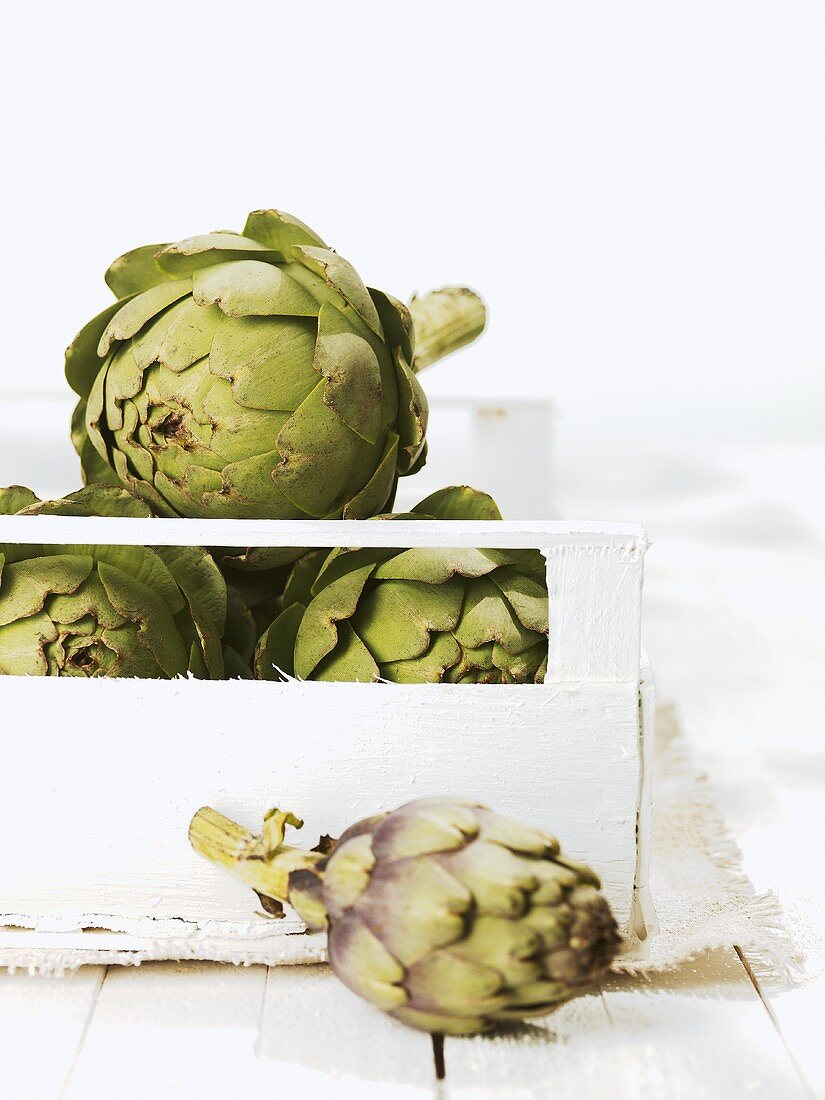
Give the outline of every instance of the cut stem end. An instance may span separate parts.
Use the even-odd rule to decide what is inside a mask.
[[[480,336],[486,325],[487,311],[483,299],[474,291],[466,287],[449,286],[430,292],[419,298],[414,296],[409,305],[415,331],[415,352],[413,368],[417,374],[434,363],[471,343]]]

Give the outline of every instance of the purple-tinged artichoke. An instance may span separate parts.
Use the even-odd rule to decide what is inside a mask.
[[[308,851],[283,844],[285,827],[303,824],[292,814],[272,809],[265,819],[262,836],[255,837],[211,808],[200,809],[190,825],[190,840],[197,852],[220,864],[252,887],[275,916],[284,902],[291,904],[311,929],[328,928],[329,961],[337,975],[351,990],[397,1019],[422,1030],[457,1035],[485,1031],[500,1023],[543,1014],[603,978],[621,942],[616,924],[593,870],[563,857],[554,837],[496,814],[480,804],[453,798],[429,798],[408,803],[395,811],[363,820],[346,831],[339,840]]]

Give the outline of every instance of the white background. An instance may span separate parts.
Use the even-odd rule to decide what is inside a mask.
[[[615,3],[438,2],[172,3],[27,3],[5,15],[0,60],[3,159],[2,390],[62,387],[62,351],[80,325],[110,299],[101,277],[110,260],[130,247],[218,228],[241,228],[248,209],[272,205],[300,215],[355,264],[366,281],[402,296],[447,282],[470,282],[486,296],[492,311],[489,332],[476,349],[433,370],[425,381],[431,392],[547,394],[562,409],[561,440],[742,440],[813,439],[821,434],[825,404],[825,4],[818,2]]]

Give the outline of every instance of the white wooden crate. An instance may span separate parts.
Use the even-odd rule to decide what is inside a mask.
[[[645,534],[637,525],[538,522],[284,522],[40,517],[0,517],[0,543],[313,546],[339,545],[537,547],[546,555],[550,606],[549,676],[543,685],[415,685],[109,680],[0,677],[5,793],[0,806],[0,961],[52,969],[81,962],[186,957],[281,962],[322,956],[323,937],[308,937],[296,916],[277,922],[257,913],[253,893],[190,851],[186,827],[194,810],[206,802],[254,829],[271,803],[291,808],[304,818],[307,844],[321,832],[337,833],[358,818],[417,797],[444,793],[470,796],[560,836],[566,853],[594,865],[630,945],[645,939],[653,922],[647,891],[652,687],[640,670],[640,603]]]

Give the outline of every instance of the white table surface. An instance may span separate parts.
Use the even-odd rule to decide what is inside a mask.
[[[821,851],[825,812],[825,520],[821,484],[825,447],[797,446],[692,456],[676,451],[569,454],[561,465],[559,499],[564,517],[641,520],[655,542],[647,558],[645,601],[646,639],[662,701],[676,701],[680,717],[713,781],[755,887],[777,891],[797,942],[807,956],[807,980],[796,989],[761,988],[732,945],[656,979],[615,978],[601,993],[580,998],[545,1019],[492,1038],[447,1039],[443,1052],[444,1078],[437,1080],[431,1039],[396,1024],[355,999],[323,967],[278,969],[195,964],[149,964],[139,968],[89,968],[58,980],[0,974],[0,1092],[10,1098],[214,1098],[254,1096],[334,1097],[576,1098],[603,1093],[612,1098],[825,1097],[825,889]]]

